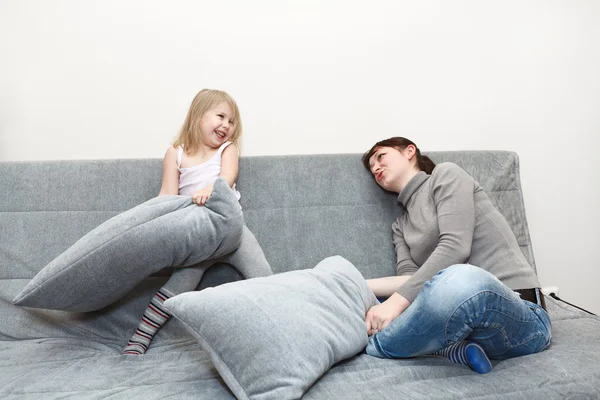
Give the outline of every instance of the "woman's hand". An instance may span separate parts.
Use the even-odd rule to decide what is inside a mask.
[[[367,326],[367,334],[370,336],[386,328],[390,323],[404,312],[410,304],[408,300],[396,292],[384,302],[378,305],[371,307],[369,311],[367,312],[365,321]]]
[[[192,197],[192,201],[196,204],[200,206],[203,206],[211,195],[211,194],[213,190],[213,185],[210,185],[198,190],[194,193]]]

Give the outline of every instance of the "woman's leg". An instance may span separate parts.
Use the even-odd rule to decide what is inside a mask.
[[[441,271],[425,284],[422,290],[409,308],[382,331],[370,337],[366,350],[368,354],[383,358],[404,358],[430,354],[465,339],[470,340],[480,345],[490,359],[504,359],[538,352],[548,347],[551,336],[551,328],[549,316],[540,306],[520,299],[519,295],[502,283],[490,273],[480,268],[466,264],[452,266]]]
[[[475,342],[468,340],[461,340],[445,348],[433,353],[430,355],[444,357],[454,363],[460,364],[469,367],[474,371],[481,374],[489,373],[492,369],[492,365],[483,348]]]

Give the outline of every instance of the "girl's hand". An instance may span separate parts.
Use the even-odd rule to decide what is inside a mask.
[[[384,302],[378,305],[371,307],[369,311],[367,312],[365,321],[367,326],[367,332],[369,336],[379,332],[384,329],[405,310],[411,304],[405,298],[396,292]]]
[[[204,205],[208,199],[210,197],[213,190],[213,184],[198,190],[192,196],[192,202],[200,206],[204,206]]]

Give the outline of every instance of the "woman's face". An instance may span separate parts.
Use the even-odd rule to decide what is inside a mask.
[[[377,183],[383,188],[387,190],[399,193],[402,189],[404,182],[403,177],[414,168],[411,161],[414,158],[415,150],[414,146],[410,145],[403,150],[399,150],[392,147],[378,147],[370,160],[370,169]]]

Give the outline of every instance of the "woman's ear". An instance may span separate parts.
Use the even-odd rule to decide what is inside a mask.
[[[405,148],[405,155],[409,161],[410,160],[411,160],[415,157],[416,153],[416,148],[414,145],[410,144]]]

